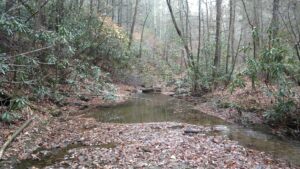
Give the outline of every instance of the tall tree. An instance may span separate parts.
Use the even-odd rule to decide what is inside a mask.
[[[215,49],[214,66],[214,70],[213,72],[215,78],[216,76],[219,72],[220,63],[221,59],[221,25],[222,9],[222,0],[216,0],[216,32],[215,42],[216,44]]]
[[[115,0],[112,0],[111,4],[112,2],[111,6],[112,10],[111,9],[112,17],[112,21],[115,21],[115,7],[116,5]]]
[[[229,65],[229,60],[231,57],[233,62],[233,57],[234,53],[233,48],[234,48],[234,44],[235,24],[235,0],[230,0],[229,4],[230,8],[229,13],[230,13],[229,20],[229,31],[228,36],[227,47],[226,64],[226,73],[228,73]]]
[[[135,27],[136,20],[138,8],[138,5],[140,0],[136,0],[134,12],[133,18],[130,31],[129,42],[128,48],[130,49],[132,44],[133,39],[133,35]]]
[[[123,11],[123,0],[120,0],[119,4],[118,5],[118,25],[121,26],[122,26]]]
[[[270,26],[269,31],[271,31],[271,37],[273,40],[277,38],[278,33],[279,29],[279,7],[280,3],[279,5],[280,1],[278,0],[273,0],[273,5],[272,16],[272,20]]]
[[[175,18],[175,17],[171,3],[171,0],[166,0],[168,7],[172,20],[174,26],[179,37],[183,43],[184,48],[187,55],[188,61],[188,66],[190,67],[194,67],[194,61],[192,51],[190,50],[188,42],[182,33],[182,32],[179,27]]]
[[[199,0],[198,3],[199,3],[198,6],[198,40],[197,55],[197,66],[199,66],[200,59],[201,43],[201,25],[202,27],[201,22],[201,4],[202,0]]]
[[[56,21],[55,26],[55,30],[58,32],[59,27],[61,24],[64,17],[64,1],[60,0],[56,0],[56,18],[55,16]]]
[[[188,43],[192,41],[190,40],[184,36],[184,35],[180,29],[175,17],[171,3],[171,0],[166,0],[169,11],[171,16],[172,22],[179,37],[183,44],[184,49],[187,56],[187,65],[190,70],[191,70],[192,86],[192,91],[193,95],[199,95],[201,91],[202,88],[199,83],[199,79],[200,75],[199,76],[199,71],[198,67],[194,58],[193,52],[190,47],[191,47],[191,44]]]
[[[208,48],[208,47],[210,44],[210,22],[209,9],[208,0],[205,1],[205,6],[206,12],[205,10],[206,16],[206,31],[202,31],[205,32],[205,41],[203,43],[204,48]],[[205,59],[205,68],[208,69],[209,65],[209,61],[210,55],[209,51],[205,51],[204,55]]]
[[[79,8],[79,12],[80,12],[83,6],[84,2],[84,0],[80,0]]]
[[[189,39],[190,48],[193,52],[192,39],[192,34],[191,36],[192,32],[190,22],[189,16],[190,14],[189,4],[188,0],[185,1],[186,9],[185,13],[186,17],[186,24],[185,22],[186,30],[186,37],[188,41]]]
[[[140,59],[142,56],[142,45],[144,37],[144,32],[145,28],[149,15],[151,11],[149,9],[149,12],[148,10],[144,21],[142,27],[142,31],[140,40],[139,55]]]
[[[94,13],[94,0],[90,0],[90,17],[92,17]]]
[[[246,5],[245,0],[242,0],[243,7],[247,18],[248,23],[250,26],[252,33],[253,52],[253,58],[256,59],[258,54],[259,42],[258,31],[259,31],[257,27],[257,22],[255,20],[257,19],[254,19],[254,22],[251,21],[248,11],[246,7]],[[255,78],[254,80],[255,75],[253,74],[251,78],[252,88],[254,91],[255,87]],[[256,8],[255,6],[254,9]],[[254,12],[256,12],[255,10]]]

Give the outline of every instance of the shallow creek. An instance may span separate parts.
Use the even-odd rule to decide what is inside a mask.
[[[95,118],[98,122],[113,123],[136,123],[159,122],[175,122],[206,126],[207,127],[217,128],[217,132],[209,133],[213,135],[223,135],[228,138],[237,141],[242,145],[246,147],[266,152],[276,158],[284,159],[293,164],[300,165],[300,142],[288,140],[285,140],[270,133],[268,133],[269,129],[263,126],[253,127],[246,128],[228,123],[221,119],[214,117],[193,109],[193,105],[185,101],[159,94],[140,94],[123,104],[113,106],[99,107],[93,110],[88,114],[86,116]],[[69,145],[68,147],[52,151],[50,156],[47,156],[43,159],[39,161],[33,160],[25,160],[18,164],[15,168],[25,168],[33,166],[43,168],[63,159],[70,149],[86,146],[80,145]],[[112,148],[116,145],[102,145],[99,147]]]
[[[135,98],[123,104],[110,107],[103,107],[93,110],[88,116],[94,117],[96,119],[101,122],[116,123],[136,123],[159,122],[176,122],[207,126],[218,128],[219,132],[213,134],[224,135],[233,140],[237,141],[242,145],[246,147],[266,152],[276,158],[280,158],[288,161],[296,165],[300,165],[300,142],[289,140],[285,140],[268,132],[269,129],[265,126],[259,126],[247,128],[227,123],[221,119],[203,113],[197,110],[194,110],[192,105],[185,101],[159,94],[140,94]]]

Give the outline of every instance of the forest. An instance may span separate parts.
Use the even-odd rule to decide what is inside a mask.
[[[13,168],[106,168],[294,168],[300,168],[300,0],[119,0],[0,0],[0,169]]]

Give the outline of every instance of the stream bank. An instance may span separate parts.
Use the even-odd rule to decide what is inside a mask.
[[[221,166],[227,168],[300,168],[292,162],[297,162],[297,149],[292,149],[287,145],[266,134],[250,129],[242,129],[231,126],[223,120],[193,110],[191,105],[177,99],[162,95],[148,95],[131,95],[132,99],[117,105],[100,107],[78,116],[70,116],[66,118],[56,118],[44,128],[32,128],[18,138],[7,153],[11,158],[17,157],[21,163],[16,162],[6,163],[5,168],[23,168],[18,166],[45,168],[126,168],[130,167],[141,168],[217,168]],[[283,151],[270,152],[282,147]],[[285,159],[290,158],[291,162],[279,159]],[[261,144],[263,149],[255,147]],[[265,150],[271,150],[264,154]]]

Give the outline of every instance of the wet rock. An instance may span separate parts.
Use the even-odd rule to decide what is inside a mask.
[[[151,126],[150,128],[155,130],[159,130],[163,128],[156,126]]]
[[[81,162],[85,161],[85,157],[84,156],[80,156],[79,155],[78,160]]]
[[[185,131],[184,129],[184,134],[189,135],[198,134],[202,132],[201,130],[191,129],[186,129]]]
[[[174,155],[173,154],[170,158],[174,160],[176,160],[176,156]]]
[[[213,126],[213,131],[224,132],[229,131],[229,128],[227,126],[223,125],[217,125]]]
[[[144,162],[140,162],[135,166],[138,167],[147,167],[148,165],[148,164]]]
[[[95,124],[85,124],[83,127],[83,129],[89,130],[94,128],[98,126]]]
[[[141,89],[143,93],[161,93],[162,91],[163,90],[159,87],[153,87],[149,88],[143,88]]]
[[[40,152],[42,156],[47,156],[51,155],[51,152],[47,150],[42,151]]]
[[[212,141],[213,142],[217,144],[220,144],[222,141],[222,139],[217,137],[218,138],[213,138]]]
[[[51,100],[57,105],[57,106],[61,108],[62,107],[69,105],[69,103],[62,101]]]
[[[181,129],[185,127],[184,125],[176,125],[168,127],[170,129],[176,130],[177,129]]]
[[[54,117],[60,117],[62,114],[62,112],[58,110],[57,111],[53,111],[49,113]]]
[[[78,98],[82,101],[86,102],[90,101],[90,98],[86,96],[81,96]]]
[[[83,104],[78,102],[73,103],[74,106],[78,106],[79,107],[83,106]]]
[[[81,105],[80,110],[84,110],[88,108],[88,106],[86,105],[83,106],[82,107]]]
[[[162,94],[173,97],[174,95],[175,97],[175,92],[165,92]]]
[[[7,94],[1,90],[0,93],[0,106],[8,106],[6,107],[10,106],[11,102],[11,100],[12,98]]]
[[[154,89],[152,88],[143,88],[142,91],[144,93],[153,93],[154,91]]]
[[[161,93],[162,92],[162,88],[160,87],[154,87],[154,91],[157,93]]]
[[[178,88],[177,90],[176,88],[176,93],[175,91],[176,95],[181,96],[185,96],[189,94],[190,92],[190,91],[187,87],[186,89],[184,88]]]
[[[148,147],[141,147],[142,151],[148,153],[152,152],[151,151]]]

